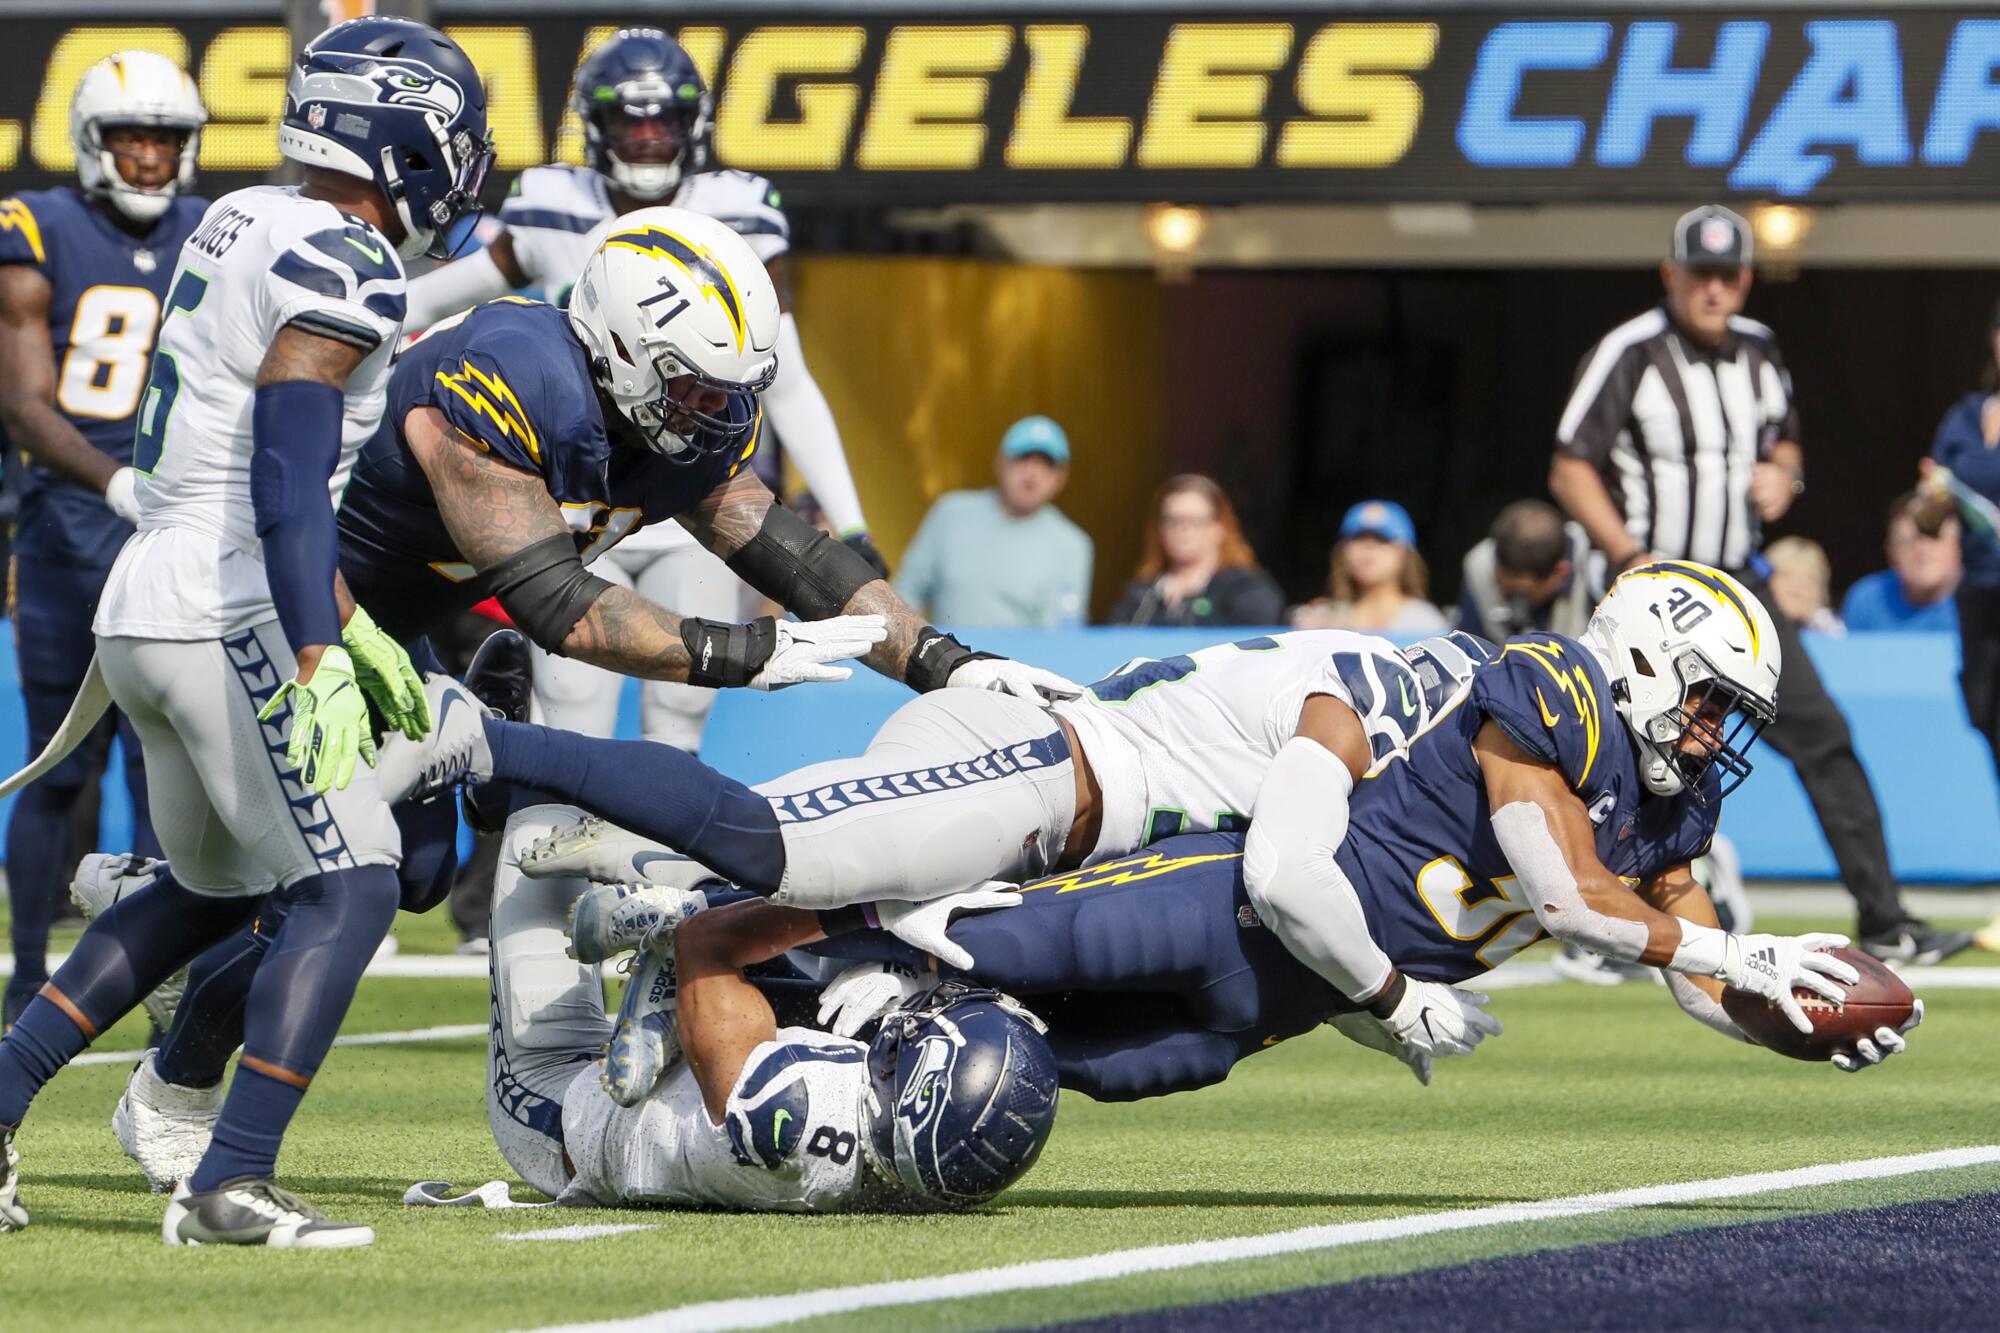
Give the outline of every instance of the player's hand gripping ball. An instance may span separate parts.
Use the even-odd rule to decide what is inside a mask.
[[[1859,950],[1842,948],[1830,951],[1858,971],[1859,980],[1845,988],[1845,999],[1838,1003],[1801,988],[1792,993],[1812,1023],[1812,1032],[1801,1032],[1776,1003],[1750,991],[1728,988],[1723,992],[1723,1007],[1731,1019],[1758,1044],[1792,1058],[1810,1061],[1831,1061],[1848,1072],[1871,1065],[1904,1048],[1903,1035],[1922,1020],[1922,1004],[1900,978],[1879,960]]]

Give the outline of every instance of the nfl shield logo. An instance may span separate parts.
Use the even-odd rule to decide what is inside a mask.
[[[1732,249],[1735,237],[1734,230],[1726,220],[1721,218],[1708,218],[1701,225],[1700,239],[1703,250],[1710,253],[1724,253]]]
[[[132,256],[133,265],[140,273],[149,274],[155,271],[157,264],[157,259],[151,250],[141,249],[135,251]]]
[[[314,104],[308,108],[306,118],[310,127],[315,130],[322,128],[326,120],[327,112],[324,104]]]

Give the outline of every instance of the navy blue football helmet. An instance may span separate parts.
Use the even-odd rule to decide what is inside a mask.
[[[1401,649],[1402,655],[1417,674],[1425,701],[1425,717],[1435,719],[1447,701],[1465,685],[1480,666],[1497,658],[1502,650],[1488,640],[1463,629],[1420,640]]]
[[[953,981],[940,984],[884,1017],[867,1057],[873,1107],[870,1144],[879,1171],[931,1206],[962,1207],[984,1202],[1008,1187],[1033,1165],[1053,1129],[1058,1096],[1058,1071],[1041,1023],[1015,1001],[995,991]]]
[[[367,16],[335,25],[308,44],[297,58],[288,87],[278,144],[283,155],[306,166],[332,170],[376,182],[407,232],[398,249],[405,258],[444,257],[444,236],[454,220],[479,208],[479,194],[493,161],[483,85],[471,62],[453,41],[429,25],[401,18]]]
[[[588,164],[634,200],[655,201],[672,196],[686,176],[705,170],[711,158],[713,103],[702,76],[684,49],[664,31],[654,28],[624,28],[590,51],[576,71],[571,103],[584,129]]]

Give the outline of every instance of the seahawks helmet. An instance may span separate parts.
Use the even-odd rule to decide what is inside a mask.
[[[913,1197],[935,1206],[964,1207],[992,1199],[1032,1167],[1052,1131],[1058,1098],[1056,1065],[1041,1022],[1010,997],[952,980],[931,989],[884,1018],[867,1054],[871,1115],[870,1154],[879,1175],[901,1184]]]
[[[137,222],[151,222],[162,215],[175,195],[194,184],[201,129],[209,116],[190,76],[170,58],[148,50],[129,50],[113,54],[86,70],[76,86],[70,109],[70,131],[79,179],[86,193],[107,199],[121,214]],[[166,128],[181,135],[176,174],[158,189],[145,189],[126,180],[104,138],[107,130],[133,126]]]
[[[1666,796],[1686,790],[1702,803],[1728,794],[1751,773],[1747,753],[1764,726],[1774,719],[1782,655],[1774,622],[1758,599],[1728,574],[1690,561],[1666,560],[1621,574],[1595,609],[1586,636],[1604,660],[1616,708],[1637,740],[1639,772],[1648,790]]]
[[[759,416],[757,398],[776,378],[779,307],[774,283],[748,244],[729,226],[711,217],[678,208],[651,206],[615,219],[573,286],[568,311],[571,326],[585,347],[597,386],[636,429],[645,446],[675,462],[691,463],[718,453],[741,452],[753,436]],[[696,396],[722,404],[712,411],[696,404]]]
[[[402,18],[364,17],[341,23],[318,36],[299,54],[288,85],[278,144],[284,156],[310,167],[332,170],[376,183],[402,223],[406,236],[397,248],[404,258],[445,257],[445,234],[454,220],[479,208],[479,193],[494,159],[482,82],[470,61],[452,40],[428,25]]]
[[[1484,638],[1461,629],[1411,643],[1399,651],[1417,674],[1424,700],[1424,717],[1435,719],[1445,703],[1465,685],[1480,666],[1498,657],[1500,649]]]
[[[685,178],[706,168],[711,156],[713,103],[703,78],[685,50],[660,28],[629,28],[618,31],[591,51],[576,70],[571,105],[583,127],[588,164],[634,200],[655,201],[671,197]],[[645,145],[633,142],[640,133],[651,136]]]

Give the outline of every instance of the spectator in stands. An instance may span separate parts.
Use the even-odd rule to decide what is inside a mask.
[[[1063,428],[1046,416],[1030,416],[1015,423],[1003,436],[996,466],[997,488],[949,493],[935,501],[906,552],[893,584],[904,599],[944,627],[1074,627],[1084,623],[1094,555],[1092,540],[1053,504],[1067,482],[1071,450]]]
[[[1412,637],[1433,633],[1448,628],[1442,612],[1427,601],[1428,569],[1415,547],[1416,532],[1406,509],[1393,501],[1369,500],[1353,505],[1344,517],[1332,555],[1327,594],[1295,609],[1292,624],[1299,629],[1337,628]]]
[[[1954,596],[1962,574],[1959,521],[1954,512],[1930,513],[1925,524],[1919,524],[1920,513],[1932,507],[1915,493],[1905,493],[1894,501],[1889,509],[1886,549],[1890,568],[1864,577],[1851,586],[1843,601],[1842,616],[1851,632],[1906,631],[1955,633],[1958,627]]]
[[[1205,475],[1185,474],[1170,479],[1156,494],[1142,562],[1109,618],[1113,624],[1193,626],[1272,626],[1283,621],[1284,597],[1277,583],[1256,564],[1254,552],[1243,536],[1233,506],[1219,485]]]
[[[1770,568],[1767,580],[1777,609],[1800,628],[1837,636],[1845,634],[1846,628],[1831,606],[1831,566],[1826,552],[1816,541],[1800,536],[1787,536],[1771,543],[1764,552]]]
[[[1495,520],[1488,537],[1473,547],[1464,558],[1458,626],[1496,642],[1532,631],[1551,631],[1573,637],[1582,636],[1601,590],[1602,564],[1581,524],[1567,523],[1553,506],[1540,500],[1522,500],[1506,506]]]

